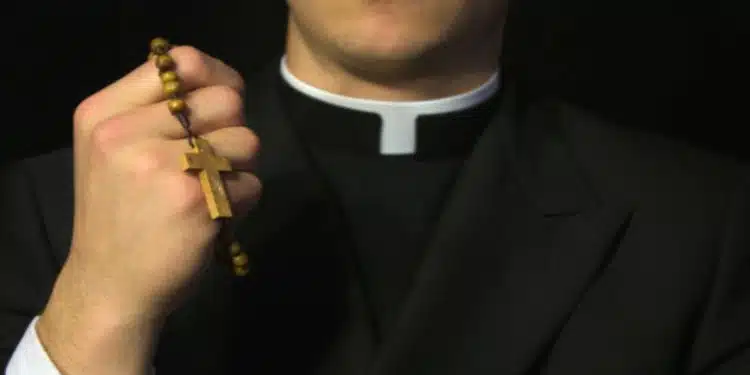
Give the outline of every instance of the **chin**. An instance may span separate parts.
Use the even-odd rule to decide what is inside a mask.
[[[383,41],[376,42],[378,43],[349,45],[341,46],[337,51],[337,59],[345,65],[351,70],[354,70],[361,74],[380,76],[384,78],[390,75],[400,75],[406,71],[414,69],[420,62],[425,60],[427,48],[422,44],[416,43],[405,43],[401,40],[394,43],[383,43]]]
[[[385,72],[389,71],[407,69],[424,60],[428,57],[442,45],[443,41],[440,37],[440,33],[418,32],[414,30],[392,28],[387,31],[383,29],[376,31],[360,29],[340,36],[334,40],[335,47],[339,60],[345,61],[348,65],[372,71],[380,71]]]
[[[393,4],[385,2],[381,8],[373,7],[366,10],[359,8],[346,13],[349,17],[341,17],[324,20],[319,12],[309,8],[310,3],[294,4],[301,9],[291,23],[292,34],[307,45],[310,50],[316,50],[343,65],[346,69],[370,78],[381,80],[402,76],[406,73],[423,72],[437,61],[446,60],[442,56],[451,44],[455,44],[455,37],[459,18],[437,15],[417,17],[416,5],[401,12],[396,12]]]
[[[382,40],[378,40],[371,43],[359,43],[344,45],[341,49],[342,54],[351,56],[351,58],[357,58],[367,60],[373,60],[387,62],[408,61],[420,58],[428,48],[424,43],[414,42],[406,40],[396,40],[392,41]]]

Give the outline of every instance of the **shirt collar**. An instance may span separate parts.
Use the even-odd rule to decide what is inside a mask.
[[[496,94],[500,88],[500,76],[498,72],[494,74],[482,85],[468,92],[452,96],[437,99],[418,101],[384,101],[349,97],[329,92],[313,86],[295,77],[289,70],[284,56],[281,60],[280,72],[283,79],[289,86],[298,92],[317,101],[333,106],[353,111],[370,113],[379,116],[381,120],[379,139],[380,155],[409,155],[417,152],[417,127],[419,118],[452,113],[456,113],[467,110],[485,102]]]

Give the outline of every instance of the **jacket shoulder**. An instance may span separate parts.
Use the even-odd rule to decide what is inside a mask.
[[[56,260],[61,264],[67,256],[72,234],[74,185],[73,181],[73,155],[71,148],[63,148],[10,163],[3,169],[4,179],[20,180],[24,178],[25,191],[9,191],[10,196],[3,199],[19,200],[18,205],[22,205],[29,210],[34,210],[41,227],[54,251]]]
[[[555,107],[564,131],[570,143],[574,155],[591,179],[603,189],[619,195],[626,195],[638,200],[648,197],[698,199],[734,193],[739,186],[746,184],[750,171],[746,162],[735,157],[723,154],[678,138],[631,126],[626,126],[605,120],[589,112],[566,103],[557,103]]]

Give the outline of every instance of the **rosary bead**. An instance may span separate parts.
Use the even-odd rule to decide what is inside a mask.
[[[185,111],[185,110],[187,106],[184,100],[179,98],[173,98],[168,101],[168,107],[170,111],[171,112],[176,114]]]
[[[170,47],[169,43],[166,39],[162,38],[159,37],[152,40],[150,44],[150,48],[152,53],[157,54],[159,55],[164,54],[168,51]]]
[[[201,139],[193,137],[190,130],[190,122],[187,116],[187,104],[184,99],[180,97],[181,83],[177,74],[174,70],[176,64],[174,60],[168,53],[170,46],[168,41],[163,38],[154,38],[150,44],[150,52],[148,56],[149,61],[153,60],[155,65],[159,71],[159,78],[162,83],[163,92],[170,97],[167,103],[168,108],[171,113],[175,115],[187,133],[188,137],[189,145],[195,149],[196,145],[193,143]],[[229,249],[232,265],[233,274],[240,277],[245,276],[249,273],[249,257],[241,248],[239,242],[233,241],[230,245]],[[212,199],[216,205],[217,199],[213,196],[214,184],[210,182],[211,187],[208,191],[204,185],[203,189],[207,200]],[[200,155],[203,153],[202,146],[197,146]],[[192,165],[188,162],[189,168],[194,168],[197,166]],[[207,168],[210,170],[211,167],[202,166],[201,168]],[[226,197],[218,197],[223,199],[226,203]],[[218,171],[215,165],[213,171]],[[225,251],[223,245],[219,247]],[[226,242],[220,241],[225,244]]]
[[[180,92],[181,86],[179,81],[168,81],[163,84],[163,90],[166,95],[171,96],[178,94]]]
[[[174,81],[178,81],[178,77],[175,71],[165,71],[160,74],[160,78],[163,83],[171,82]]]
[[[248,265],[249,261],[247,254],[243,253],[239,253],[241,254],[235,255],[232,258],[233,265],[236,267],[243,267]]]
[[[231,243],[230,248],[230,255],[233,256],[233,257],[242,253],[241,249],[241,245],[236,241],[235,241]]]
[[[174,61],[171,56],[165,54],[161,54],[156,57],[156,65],[159,70],[162,71],[170,69],[174,67]]]
[[[242,277],[246,276],[249,272],[249,267],[234,267],[233,269],[236,276]]]

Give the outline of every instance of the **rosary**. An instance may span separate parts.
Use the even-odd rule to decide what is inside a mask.
[[[187,115],[188,110],[186,102],[182,97],[182,87],[175,70],[176,63],[168,53],[171,47],[168,41],[162,38],[156,38],[151,41],[149,59],[155,62],[164,93],[168,96],[167,106],[170,112],[175,116],[186,133],[188,143],[193,151],[183,155],[183,171],[198,171],[199,180],[208,206],[210,217],[219,222],[220,228],[215,245],[217,254],[222,261],[227,257],[220,253],[227,250],[235,276],[246,276],[249,271],[249,257],[241,248],[240,243],[233,239],[230,221],[232,215],[231,206],[221,176],[221,172],[231,172],[232,168],[228,159],[215,154],[210,144],[205,140],[194,135],[190,128],[190,122]]]

